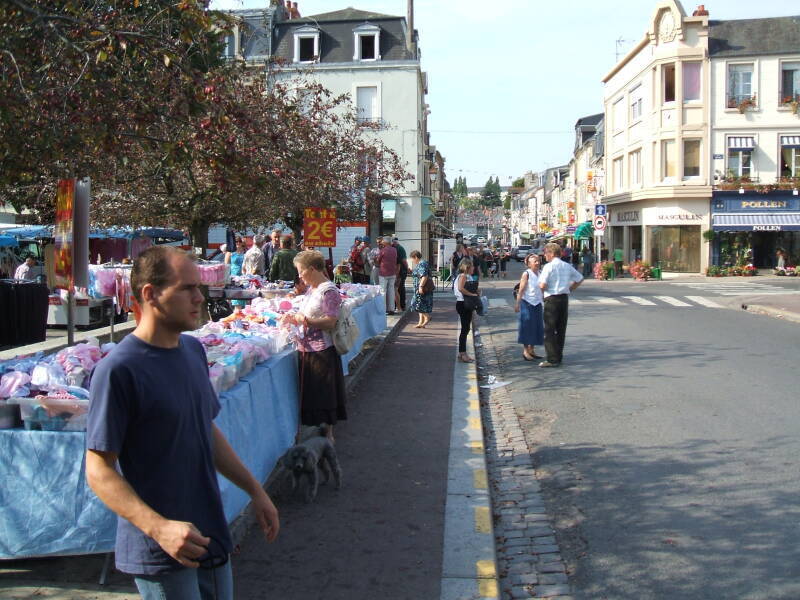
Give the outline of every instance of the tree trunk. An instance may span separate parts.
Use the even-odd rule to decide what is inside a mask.
[[[201,248],[199,255],[201,258],[205,259],[208,245],[208,236],[209,226],[208,222],[199,220],[193,220],[190,226],[190,232],[192,244],[194,248]]]

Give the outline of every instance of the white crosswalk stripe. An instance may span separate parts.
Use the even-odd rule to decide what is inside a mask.
[[[489,308],[503,308],[511,305],[511,300],[507,298],[489,298]]]
[[[677,285],[695,290],[714,293],[723,296],[762,295],[793,294],[800,293],[800,290],[789,289],[767,283],[755,282],[743,282],[688,283],[670,282],[670,285]]]
[[[636,304],[644,306],[656,306],[656,303],[641,297],[635,296],[624,296],[622,297]]]
[[[653,296],[657,299],[667,303],[673,306],[684,307],[693,306],[689,304],[670,296]]]
[[[624,303],[614,298],[598,296],[591,296],[590,298],[597,302],[601,304],[614,305],[620,305]]]
[[[719,304],[708,298],[703,297],[699,296],[686,296],[687,299],[700,305],[710,308],[723,308],[723,306]]]

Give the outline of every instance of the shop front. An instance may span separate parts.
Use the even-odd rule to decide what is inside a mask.
[[[629,203],[615,206],[609,210],[609,222],[610,234],[606,243],[612,257],[617,249],[622,249],[624,262],[629,263],[642,258],[642,208],[636,204]]]
[[[699,198],[671,198],[667,199],[650,199],[608,206],[609,224],[605,242],[611,257],[616,249],[622,250],[625,263],[641,260],[660,267],[666,272],[698,273],[705,268],[706,256],[703,252],[702,231],[708,228],[708,200]]]
[[[715,234],[712,246],[712,263],[719,266],[731,266],[749,264],[761,269],[774,268],[777,262],[777,250],[782,249],[787,255],[786,264],[795,265],[800,259],[800,196],[795,195],[793,190],[775,190],[766,194],[755,192],[715,191],[711,202],[712,227]]]

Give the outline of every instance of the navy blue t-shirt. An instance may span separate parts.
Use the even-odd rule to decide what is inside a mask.
[[[221,543],[227,554],[233,548],[224,513],[213,460],[212,437],[212,422],[221,408],[209,380],[205,352],[200,342],[190,336],[181,335],[179,347],[172,349],[155,347],[129,334],[94,370],[90,390],[90,405],[86,440],[88,449],[118,453],[121,473],[144,502],[165,518],[193,523],[204,536],[212,536]],[[118,518],[116,541],[116,565],[119,570],[134,575],[153,575],[183,568],[153,540],[125,519]],[[213,545],[215,554],[219,553],[219,546]]]

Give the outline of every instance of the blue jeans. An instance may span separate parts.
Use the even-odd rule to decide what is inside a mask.
[[[135,577],[135,583],[143,600],[233,600],[233,582],[230,559],[226,564],[212,570],[187,568],[161,575],[149,576],[141,575]]]

